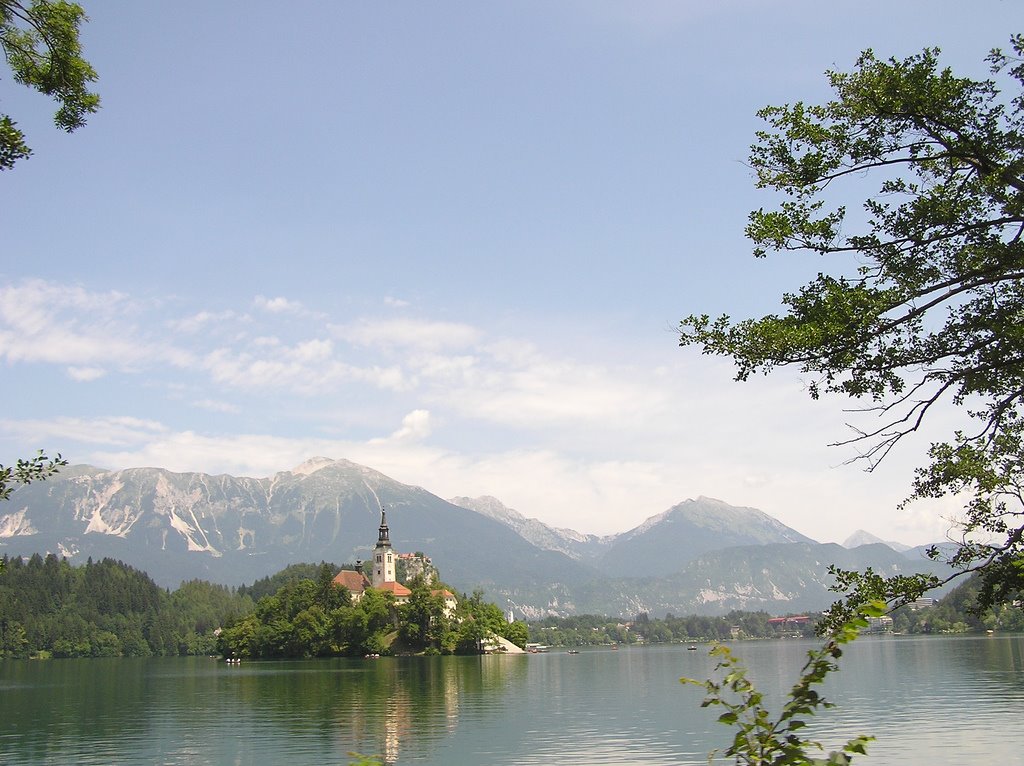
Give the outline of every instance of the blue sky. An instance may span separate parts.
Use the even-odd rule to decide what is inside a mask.
[[[413,3],[125,2],[84,2],[91,20],[82,33],[87,56],[99,70],[103,109],[74,135],[54,130],[48,100],[0,76],[0,106],[22,126],[36,155],[0,176],[0,373],[6,406],[0,421],[0,463],[41,448],[107,468],[141,466],[267,476],[317,455],[355,460],[445,497],[488,494],[547,523],[600,533],[621,532],[687,498],[705,495],[763,510],[818,540],[839,542],[857,528],[912,544],[942,537],[952,505],[895,509],[926,444],[927,434],[870,476],[844,462],[855,453],[826,445],[846,435],[842,402],[810,400],[795,373],[733,384],[730,363],[676,347],[675,325],[690,312],[750,316],[775,310],[782,294],[822,266],[799,258],[754,260],[742,233],[748,211],[773,201],[755,189],[745,161],[762,105],[828,99],[824,70],[850,68],[861,49],[901,57],[938,44],[946,62],[965,73],[985,76],[984,54],[1020,28],[1014,2],[619,2]]]

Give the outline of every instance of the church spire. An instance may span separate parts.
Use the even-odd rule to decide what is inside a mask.
[[[396,558],[391,546],[385,510],[382,505],[381,512],[381,521],[379,529],[378,540],[375,547],[374,556],[373,576],[371,580],[372,586],[378,588],[389,582],[396,582]]]

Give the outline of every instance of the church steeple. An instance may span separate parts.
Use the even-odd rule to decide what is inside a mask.
[[[396,574],[395,555],[392,549],[389,537],[389,528],[387,524],[385,511],[382,505],[381,512],[381,523],[379,529],[378,540],[375,546],[374,557],[374,563],[371,583],[373,587],[379,587],[388,582],[396,582]]]

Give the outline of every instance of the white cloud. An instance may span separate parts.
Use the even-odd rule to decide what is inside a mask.
[[[82,288],[48,283],[40,280],[28,280],[0,290],[0,356],[12,362],[41,362],[83,364],[109,359],[125,362],[135,362],[143,355],[133,344],[125,341],[115,329],[114,323],[123,313],[128,300],[121,292],[91,293]]]
[[[429,381],[434,385],[438,386],[461,385],[479,375],[486,374],[480,369],[478,356],[472,355],[458,355],[418,354],[410,358],[410,364],[418,377]]]
[[[102,315],[121,310],[131,304],[127,295],[118,291],[92,292],[82,287],[49,282],[39,279],[24,279],[20,283],[0,288],[0,317],[7,323],[16,324],[29,332],[41,330],[49,325],[51,316],[61,310],[75,310],[87,312],[96,312]]]
[[[444,349],[464,349],[479,341],[483,334],[480,330],[467,324],[460,323],[407,319],[392,319],[384,320],[362,319],[346,325],[332,325],[331,330],[337,337],[357,346],[391,348],[409,348],[425,351],[434,351]]]
[[[82,382],[87,382],[96,380],[106,375],[106,370],[99,367],[78,367],[72,366],[67,368],[67,375],[74,380]]]
[[[193,402],[193,405],[199,408],[213,412],[228,413],[237,413],[242,410],[236,405],[227,402],[210,399],[201,399]]]
[[[299,343],[291,353],[296,360],[301,362],[310,364],[327,361],[331,359],[333,355],[333,347],[330,340],[313,339]]]
[[[286,313],[301,314],[306,311],[300,302],[281,297],[267,298],[259,294],[254,300],[253,304],[256,308],[265,311],[276,314]]]
[[[626,364],[616,368],[547,356],[531,345],[519,342],[502,341],[481,347],[474,356],[427,356],[412,360],[419,379],[433,385],[429,394],[431,401],[442,402],[464,416],[519,428],[534,428],[573,423],[587,423],[596,428],[607,428],[657,419],[664,411],[670,395],[658,373],[643,372],[636,364]]]
[[[0,358],[12,362],[51,363],[81,369],[115,366],[123,370],[136,370],[141,366],[153,364],[169,364],[183,368],[192,362],[190,353],[138,329],[134,320],[145,313],[144,308],[119,291],[92,292],[80,287],[35,280],[27,280],[0,289]]]
[[[60,444],[70,442],[91,445],[127,446],[145,443],[168,432],[168,428],[159,422],[126,416],[112,416],[99,418],[59,417],[47,420],[40,419],[28,420],[0,420],[0,434],[13,438],[20,442],[38,444],[45,443]]]
[[[216,325],[238,319],[245,319],[233,311],[229,310],[214,312],[203,310],[185,318],[168,321],[168,326],[176,331],[188,334],[196,333],[211,325]]]
[[[88,461],[108,468],[120,468],[138,466],[157,466],[178,472],[199,471],[213,474],[224,473],[240,476],[266,477],[282,470],[287,470],[314,455],[329,454],[332,443],[314,439],[304,440],[252,434],[224,435],[209,435],[188,431],[168,433],[126,449],[114,450],[96,450],[86,453]]]
[[[368,384],[381,389],[400,390],[407,385],[404,375],[399,367],[385,367],[374,365],[359,367],[348,364],[336,358],[330,340],[304,341],[292,346],[264,338],[252,343],[247,350],[219,348],[207,354],[203,361],[203,367],[216,383],[238,388],[276,390],[289,390],[303,394],[325,393],[345,384]]]
[[[432,428],[430,412],[422,409],[411,412],[404,417],[400,428],[394,432],[386,439],[374,439],[369,442],[372,444],[395,443],[409,443],[422,441],[430,435]]]

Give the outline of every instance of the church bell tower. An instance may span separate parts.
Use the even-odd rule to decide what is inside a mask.
[[[388,526],[386,520],[386,516],[383,506],[381,512],[381,520],[378,537],[374,552],[374,560],[371,586],[377,588],[381,587],[384,583],[396,581],[395,555],[390,543]]]

